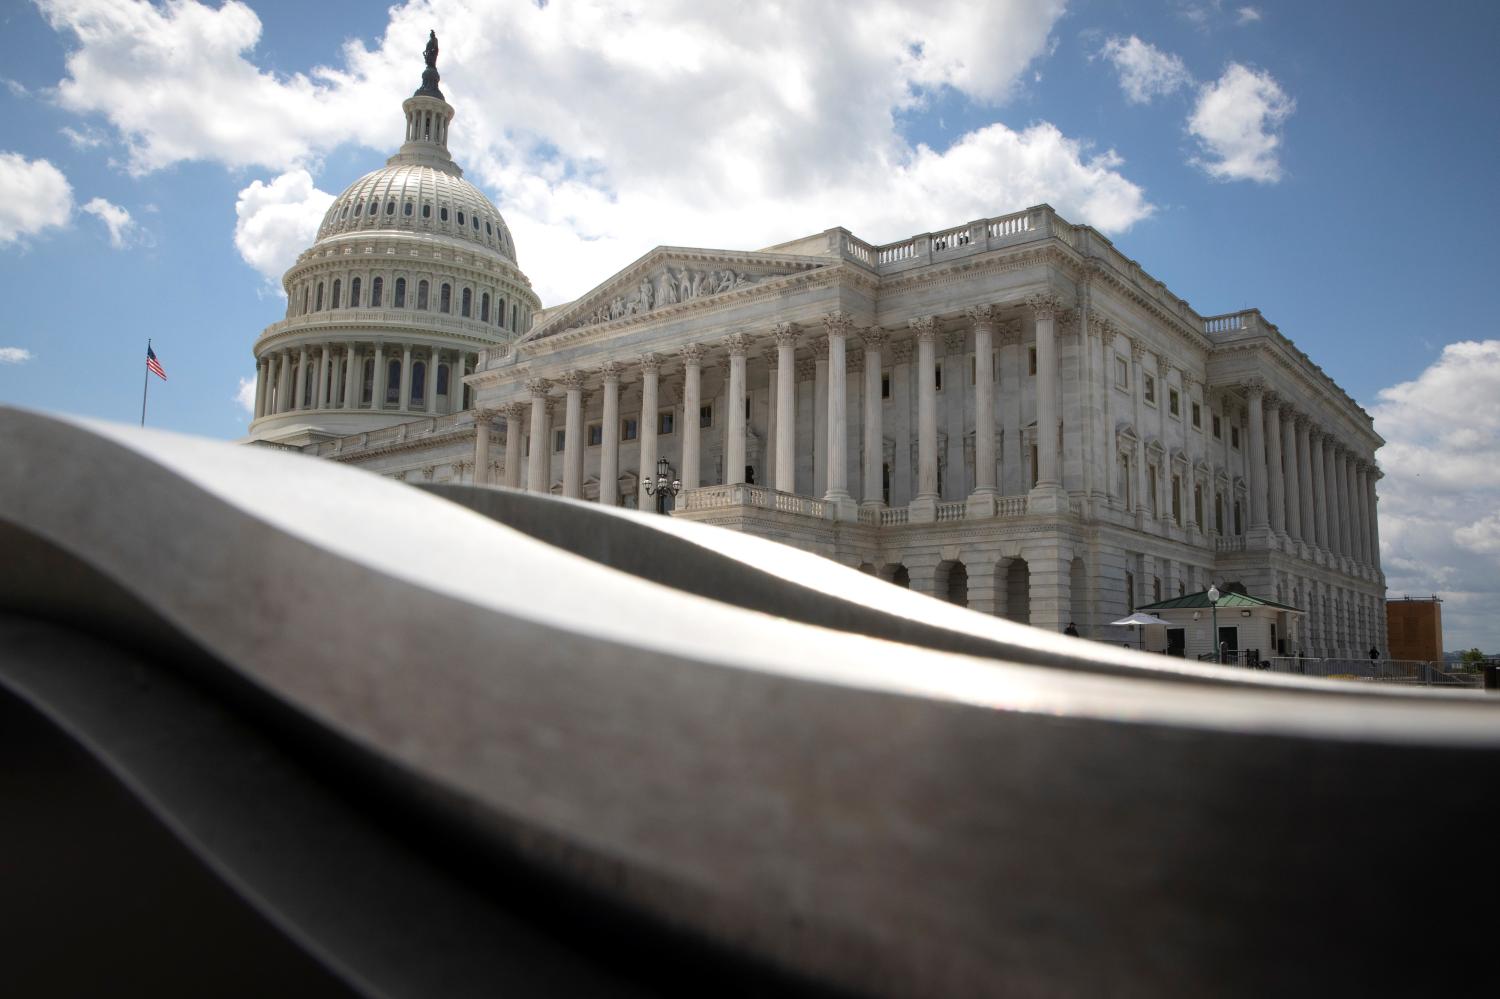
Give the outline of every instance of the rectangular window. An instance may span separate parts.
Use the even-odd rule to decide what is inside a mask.
[[[1169,412],[1172,417],[1180,417],[1180,393],[1175,389],[1169,389]]]
[[[1155,386],[1155,378],[1149,374],[1143,375],[1143,397],[1145,402],[1154,405],[1156,401]]]
[[[711,428],[713,424],[713,408],[710,403],[709,405],[700,406],[699,417],[699,424],[700,428]]]
[[[1194,522],[1202,530],[1203,524],[1203,505],[1202,486],[1195,483],[1194,488],[1194,511],[1195,515]]]
[[[1153,597],[1155,602],[1160,602],[1162,599],[1162,592],[1161,577],[1153,577]]]
[[[664,410],[659,412],[658,417],[658,426],[657,431],[659,435],[669,435],[673,433],[674,421],[674,412],[671,410]]]
[[[625,418],[621,424],[621,441],[628,441],[636,440],[638,437],[638,420],[633,418]]]
[[[1221,417],[1216,413],[1212,415],[1212,436],[1216,439],[1222,439],[1221,422]]]
[[[752,400],[747,396],[745,400],[745,419],[748,425],[751,417]]]
[[[1174,521],[1180,526],[1182,522],[1181,511],[1181,481],[1179,476],[1173,474],[1171,486],[1171,496],[1172,516]]]
[[[1147,479],[1149,504],[1151,516],[1155,518],[1159,517],[1157,478],[1157,467],[1153,464],[1148,464],[1148,472]]]
[[[1191,403],[1191,420],[1192,426],[1196,429],[1201,429],[1201,406],[1197,403]]]
[[[934,365],[934,386],[936,391],[941,392],[943,387],[942,382],[942,363],[937,361]]]
[[[971,355],[968,359],[969,380],[971,385],[975,385],[977,378],[977,359]]]
[[[602,445],[602,423],[590,423],[587,427],[587,445],[591,447]]]
[[[1116,386],[1123,389],[1128,389],[1129,383],[1129,363],[1127,358],[1116,356],[1115,382]]]
[[[1231,444],[1232,448],[1238,449],[1240,445],[1240,441],[1239,426],[1231,426]]]
[[[889,399],[891,396],[891,377],[889,373],[883,373],[881,377],[881,399]]]
[[[561,452],[565,450],[566,437],[566,433],[565,429],[557,429],[555,432],[555,452]]]
[[[1029,348],[1028,353],[1028,374],[1033,376],[1037,374],[1037,352],[1035,346]]]

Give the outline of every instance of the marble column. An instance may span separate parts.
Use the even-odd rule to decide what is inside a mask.
[[[321,347],[319,362],[317,370],[317,380],[311,408],[320,410],[328,408],[328,388],[329,384],[330,348],[324,343]]]
[[[767,421],[764,452],[765,468],[763,478],[764,484],[773,489],[777,457],[778,364],[777,350],[773,345],[762,349],[767,371]]]
[[[475,411],[474,417],[475,435],[473,485],[489,485],[489,460],[490,433],[494,411],[480,409]]]
[[[583,445],[582,397],[584,372],[575,370],[565,374],[558,380],[566,391],[563,469],[563,497],[581,498]]]
[[[307,346],[302,346],[299,352],[299,358],[296,369],[296,381],[292,409],[297,410],[302,410],[306,408],[307,373],[309,361],[309,352]]]
[[[729,371],[727,401],[728,415],[724,448],[724,484],[745,483],[746,426],[745,411],[746,387],[746,357],[749,345],[749,337],[743,333],[733,333],[723,339],[729,358]]]
[[[1322,447],[1324,470],[1323,482],[1325,487],[1323,494],[1324,513],[1326,528],[1327,550],[1335,555],[1342,554],[1341,530],[1339,525],[1340,509],[1337,500],[1338,489],[1336,471],[1337,442],[1331,434],[1324,434]]]
[[[1028,300],[1034,314],[1037,357],[1036,396],[1038,463],[1037,492],[1052,493],[1055,499],[1046,512],[1064,512],[1066,508],[1060,476],[1058,446],[1059,421],[1058,398],[1058,361],[1054,319],[1061,308],[1061,300],[1049,293],[1043,293]],[[1033,504],[1028,503],[1028,509],[1033,509]]]
[[[448,399],[448,413],[461,413],[464,409],[464,381],[466,358],[466,351],[457,351],[450,368]]]
[[[1362,518],[1357,500],[1357,490],[1355,480],[1355,468],[1356,460],[1352,449],[1347,449],[1344,454],[1342,463],[1344,508],[1344,519],[1348,533],[1347,551],[1356,564],[1363,561],[1363,555],[1360,540]]]
[[[1287,533],[1293,540],[1300,541],[1304,538],[1301,514],[1302,493],[1299,473],[1297,441],[1297,427],[1298,417],[1287,407],[1283,407],[1281,424],[1282,438],[1282,455],[1284,472],[1285,516]]]
[[[878,327],[863,330],[861,336],[864,347],[863,483],[861,505],[868,508],[878,508],[884,505],[883,474],[883,444],[882,351],[888,339],[886,332]]]
[[[385,363],[383,342],[377,342],[374,349],[372,385],[372,400],[371,409],[378,411],[384,409],[386,404],[388,380],[388,374]]]
[[[661,357],[653,353],[642,354],[639,362],[642,374],[642,396],[638,429],[639,445],[638,474],[639,508],[643,510],[654,510],[655,496],[645,491],[645,485],[655,482],[657,458],[657,416]]]
[[[994,513],[994,497],[998,495],[995,452],[995,396],[993,374],[993,341],[996,328],[995,312],[990,306],[967,309],[967,316],[971,320],[974,338],[975,487],[969,499],[969,516],[983,515],[988,516]]]
[[[265,414],[266,402],[268,391],[269,369],[270,365],[269,359],[261,358],[257,364],[256,393],[254,407],[254,418],[259,419]]]
[[[600,367],[603,383],[601,450],[599,480],[599,503],[608,506],[618,505],[619,452],[620,426],[619,403],[619,389],[622,366],[612,361],[606,361]]]
[[[795,493],[796,386],[795,371],[796,327],[790,324],[779,324],[773,330],[778,359],[776,371],[777,383],[776,469],[772,485],[776,490],[787,493]]]
[[[361,364],[358,357],[356,345],[352,340],[345,343],[344,352],[345,361],[343,370],[344,392],[342,409],[355,409],[359,407],[359,387],[361,383]]]
[[[525,383],[531,399],[529,457],[527,481],[527,491],[544,494],[550,492],[547,432],[547,396],[552,383],[544,378],[532,378]]]
[[[440,352],[436,347],[429,349],[425,375],[424,396],[425,412],[430,415],[437,415],[439,407],[437,397],[438,380],[440,361]],[[454,383],[450,376],[450,389]]]
[[[1328,539],[1325,468],[1323,451],[1324,443],[1323,431],[1310,428],[1308,432],[1311,453],[1310,458],[1310,469],[1312,492],[1313,535],[1316,546],[1325,551],[1329,548]]]
[[[1257,379],[1253,379],[1246,384],[1249,411],[1248,418],[1249,453],[1248,457],[1250,521],[1249,525],[1252,531],[1264,532],[1268,528],[1267,511],[1266,464],[1266,452],[1264,426],[1264,385]]]
[[[935,343],[937,334],[933,316],[909,320],[917,342],[918,425],[918,493],[911,503],[913,520],[935,521],[938,496],[937,485],[936,395],[934,381]]]
[[[1309,545],[1317,545],[1315,520],[1310,435],[1310,424],[1307,415],[1298,415],[1295,422],[1298,460],[1298,484],[1299,522],[1302,540]]]
[[[813,496],[822,497],[827,491],[828,458],[827,449],[828,432],[827,419],[829,402],[828,395],[828,366],[826,337],[819,336],[812,339],[809,344],[813,354],[814,376],[813,431],[812,437],[813,457]]]
[[[681,480],[685,489],[695,489],[701,486],[701,433],[699,412],[701,407],[701,365],[705,350],[701,344],[687,344],[679,352],[684,364],[683,399],[682,452]]]
[[[848,391],[847,384],[846,340],[853,323],[846,314],[835,312],[824,317],[828,346],[827,487],[824,498],[826,502],[836,504],[841,508],[852,504],[847,482],[848,467],[847,454],[848,425],[847,420]]]
[[[1335,446],[1334,453],[1333,475],[1334,487],[1330,492],[1335,501],[1338,547],[1340,554],[1349,557],[1353,555],[1351,543],[1350,514],[1346,465],[1348,452],[1341,443]]]
[[[509,487],[518,489],[522,487],[523,439],[523,429],[527,405],[521,402],[511,402],[502,409],[506,419],[505,464],[504,484]]]
[[[1383,473],[1373,462],[1368,469],[1368,487],[1367,504],[1369,512],[1368,528],[1371,554],[1371,566],[1378,571],[1381,559],[1378,513],[1378,493],[1377,484]],[[1382,648],[1386,640],[1384,616],[1377,620],[1382,636]]]
[[[408,343],[403,345],[400,378],[399,409],[404,412],[410,411],[411,405],[412,369],[412,345]]]
[[[1286,535],[1286,520],[1285,516],[1286,498],[1282,458],[1282,432],[1280,416],[1280,400],[1275,392],[1266,392],[1263,400],[1265,427],[1265,467],[1267,474],[1268,500],[1268,519],[1270,528],[1275,535],[1282,536]]]

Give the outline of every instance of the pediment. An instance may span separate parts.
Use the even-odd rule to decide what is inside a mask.
[[[827,267],[837,263],[827,258],[772,253],[667,247],[658,247],[575,301],[559,308],[522,341],[535,341],[577,329],[624,321],[638,321],[670,312],[689,309],[705,300],[724,298],[776,279]]]

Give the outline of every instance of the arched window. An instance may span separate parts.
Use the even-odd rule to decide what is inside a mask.
[[[490,220],[486,219],[485,222],[485,232],[487,236],[492,235],[492,229]]]
[[[346,203],[340,217],[346,219],[350,216],[350,205]]]
[[[416,309],[420,310],[427,310],[429,307],[429,283],[425,279],[420,281],[419,280]]]
[[[351,280],[350,293],[350,300],[349,304],[351,308],[358,308],[361,300],[362,280],[360,277],[355,277]]]
[[[368,213],[372,218],[377,215],[379,206],[378,201],[372,200],[369,205]]]
[[[444,222],[448,221],[449,211],[445,205],[439,208],[439,219]]]
[[[336,309],[340,307],[341,289],[341,280],[336,278],[332,285],[331,302],[331,308]]]
[[[416,404],[421,404],[425,402],[425,389],[427,362],[421,360],[413,361],[411,380],[411,403]]]
[[[471,317],[472,311],[472,291],[468,288],[463,288],[461,296],[461,315],[464,317]]]
[[[360,405],[370,405],[373,397],[374,367],[374,358],[367,358],[363,363],[361,378],[361,384]]]
[[[438,370],[438,375],[436,393],[441,396],[445,396],[449,394],[450,375],[451,366],[447,364],[440,364]]]
[[[370,307],[378,307],[382,304],[383,282],[383,278],[377,275],[372,281],[370,303]]]
[[[308,313],[309,303],[310,289],[304,285],[304,293],[302,297],[302,305],[301,310],[302,314]]]
[[[440,303],[439,310],[443,313],[451,313],[451,301],[452,293],[451,285],[447,283],[442,283],[440,293]]]
[[[506,300],[502,297],[497,297],[497,325],[504,327],[506,311]]]
[[[395,214],[396,205],[394,201],[388,201],[386,207],[386,215],[390,216]]]
[[[457,212],[457,223],[461,228],[465,223],[465,213],[461,210]]]
[[[472,218],[472,226],[476,233],[479,229],[480,219],[476,216]]]
[[[360,216],[362,212],[363,207],[363,203],[356,203],[353,207],[355,208],[353,213],[356,218]]]
[[[397,277],[395,284],[393,305],[397,308],[404,308],[406,304],[406,279],[403,277]]]
[[[385,404],[399,404],[401,361],[397,359],[390,359],[387,364],[387,372],[383,396]]]
[[[408,201],[404,204],[403,215],[410,218],[413,214],[414,204]]]
[[[490,318],[490,294],[486,292],[481,295],[481,300],[480,321],[487,323]]]
[[[422,218],[426,219],[431,217],[431,204],[424,204],[422,207]]]
[[[324,286],[322,282],[318,282],[316,290],[315,311],[321,311],[323,307],[324,291]]]

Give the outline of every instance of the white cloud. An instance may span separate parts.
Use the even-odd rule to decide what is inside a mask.
[[[267,281],[279,289],[281,277],[299,253],[313,242],[320,220],[335,196],[317,189],[308,170],[298,168],[278,176],[268,184],[257,180],[239,192],[236,208],[235,246],[244,260],[266,277]]]
[[[1493,613],[1500,596],[1500,464],[1494,460],[1500,449],[1500,339],[1452,343],[1418,378],[1382,390],[1372,412],[1377,430],[1388,440],[1378,455],[1385,477],[1379,484],[1382,559],[1391,596],[1438,594],[1444,598],[1443,619],[1447,649],[1478,647],[1500,651],[1500,620]]]
[[[82,128],[76,129],[70,126],[64,126],[59,131],[76,149],[89,149],[99,147],[107,141],[108,137],[102,130],[85,124]]]
[[[17,347],[2,347],[0,351],[0,364],[20,364],[25,363],[33,359],[34,355],[28,349]]]
[[[95,216],[104,224],[108,231],[110,245],[116,249],[123,249],[138,235],[138,226],[126,209],[116,205],[101,197],[95,197],[82,206],[82,211]]]
[[[49,228],[65,225],[71,216],[73,201],[72,188],[62,172],[45,159],[28,160],[17,153],[0,153],[0,247],[8,246]]]
[[[1281,179],[1282,170],[1278,157],[1281,127],[1295,109],[1295,103],[1268,72],[1256,71],[1237,63],[1231,63],[1219,79],[1200,88],[1197,103],[1188,121],[1188,130],[1198,141],[1203,155],[1192,160],[1211,176],[1223,180],[1251,180],[1262,183],[1273,183]]]
[[[256,396],[257,376],[252,376],[248,378],[240,377],[234,397],[234,402],[248,414],[253,414]]]
[[[1108,39],[1098,54],[1109,60],[1117,71],[1121,87],[1130,103],[1147,104],[1157,96],[1167,96],[1193,83],[1193,78],[1180,58],[1174,54],[1167,53],[1133,35],[1127,39],[1116,36]]]
[[[347,141],[392,151],[401,138],[400,103],[417,85],[428,27],[439,28],[444,91],[457,109],[452,149],[471,177],[491,192],[515,233],[521,260],[546,302],[573,297],[659,242],[758,247],[838,224],[878,242],[1047,200],[1066,214],[1118,233],[1152,212],[1143,192],[1121,175],[1119,158],[1039,122],[1020,129],[991,123],[940,151],[914,146],[900,135],[898,118],[944,87],[982,106],[1007,101],[1045,57],[1063,2],[935,0],[919,8],[897,0],[872,0],[852,8],[810,3],[784,7],[706,5],[696,0],[609,4],[515,0],[414,0],[391,8],[387,30],[374,47],[347,42],[337,66],[290,76],[267,73],[252,61],[261,23],[243,4],[150,6],[135,0],[40,0],[51,24],[76,39],[57,93],[66,108],[101,115],[122,135],[132,171],[145,172],[185,160],[207,160],[287,177]],[[292,258],[250,235],[243,211],[236,244],[268,276]],[[322,181],[336,190],[355,178]]]
[[[1237,9],[1237,25],[1243,25],[1261,21],[1263,16],[1260,10],[1251,6],[1244,6]]]

